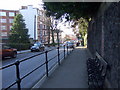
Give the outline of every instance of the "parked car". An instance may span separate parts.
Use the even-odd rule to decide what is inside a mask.
[[[40,43],[41,42],[36,42],[31,48],[31,52],[36,51],[44,51],[45,49],[45,48],[44,44]]]
[[[2,44],[0,44],[0,48],[1,46],[0,51],[0,56],[2,56],[2,58],[9,57],[16,58],[17,56],[17,49],[9,47],[9,46]]]
[[[68,41],[67,43],[66,41],[66,45],[69,47],[67,48],[75,48],[75,46],[74,42],[72,42]]]

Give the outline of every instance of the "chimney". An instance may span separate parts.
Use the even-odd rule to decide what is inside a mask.
[[[27,6],[22,6],[21,8],[23,9],[27,9]]]

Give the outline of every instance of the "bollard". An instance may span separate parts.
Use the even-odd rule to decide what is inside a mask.
[[[59,51],[59,47],[57,48],[58,50],[58,65],[60,65],[60,56]]]
[[[45,61],[46,65],[46,75],[48,78],[48,56],[47,55],[48,51],[45,52],[46,62]]]
[[[68,54],[68,43],[67,45],[67,56]]]
[[[64,46],[64,60],[65,58],[65,44]]]

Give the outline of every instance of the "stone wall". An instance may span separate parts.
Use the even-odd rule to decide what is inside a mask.
[[[110,83],[112,88],[120,88],[120,2],[115,2],[113,3],[104,3],[104,4],[100,9],[97,16],[93,19],[92,20],[89,24],[88,33],[88,47],[91,52],[93,55],[94,56],[96,50],[106,61],[107,61],[109,66],[107,74],[107,78]]]

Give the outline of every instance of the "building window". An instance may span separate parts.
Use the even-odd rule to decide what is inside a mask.
[[[40,24],[40,28],[42,31],[42,24]]]
[[[6,19],[0,19],[1,24],[2,23],[6,23],[7,22]]]
[[[7,32],[2,32],[1,36],[7,36]]]
[[[9,23],[13,23],[14,19],[9,19]]]
[[[1,26],[1,30],[6,30],[7,29],[6,26]]]
[[[6,12],[0,12],[0,16],[6,16]]]
[[[45,36],[45,32],[44,30],[44,34]]]
[[[9,12],[9,16],[15,16],[15,13],[13,12]]]
[[[46,29],[46,26],[44,24],[44,29]]]
[[[12,30],[12,26],[11,25],[9,29]]]

